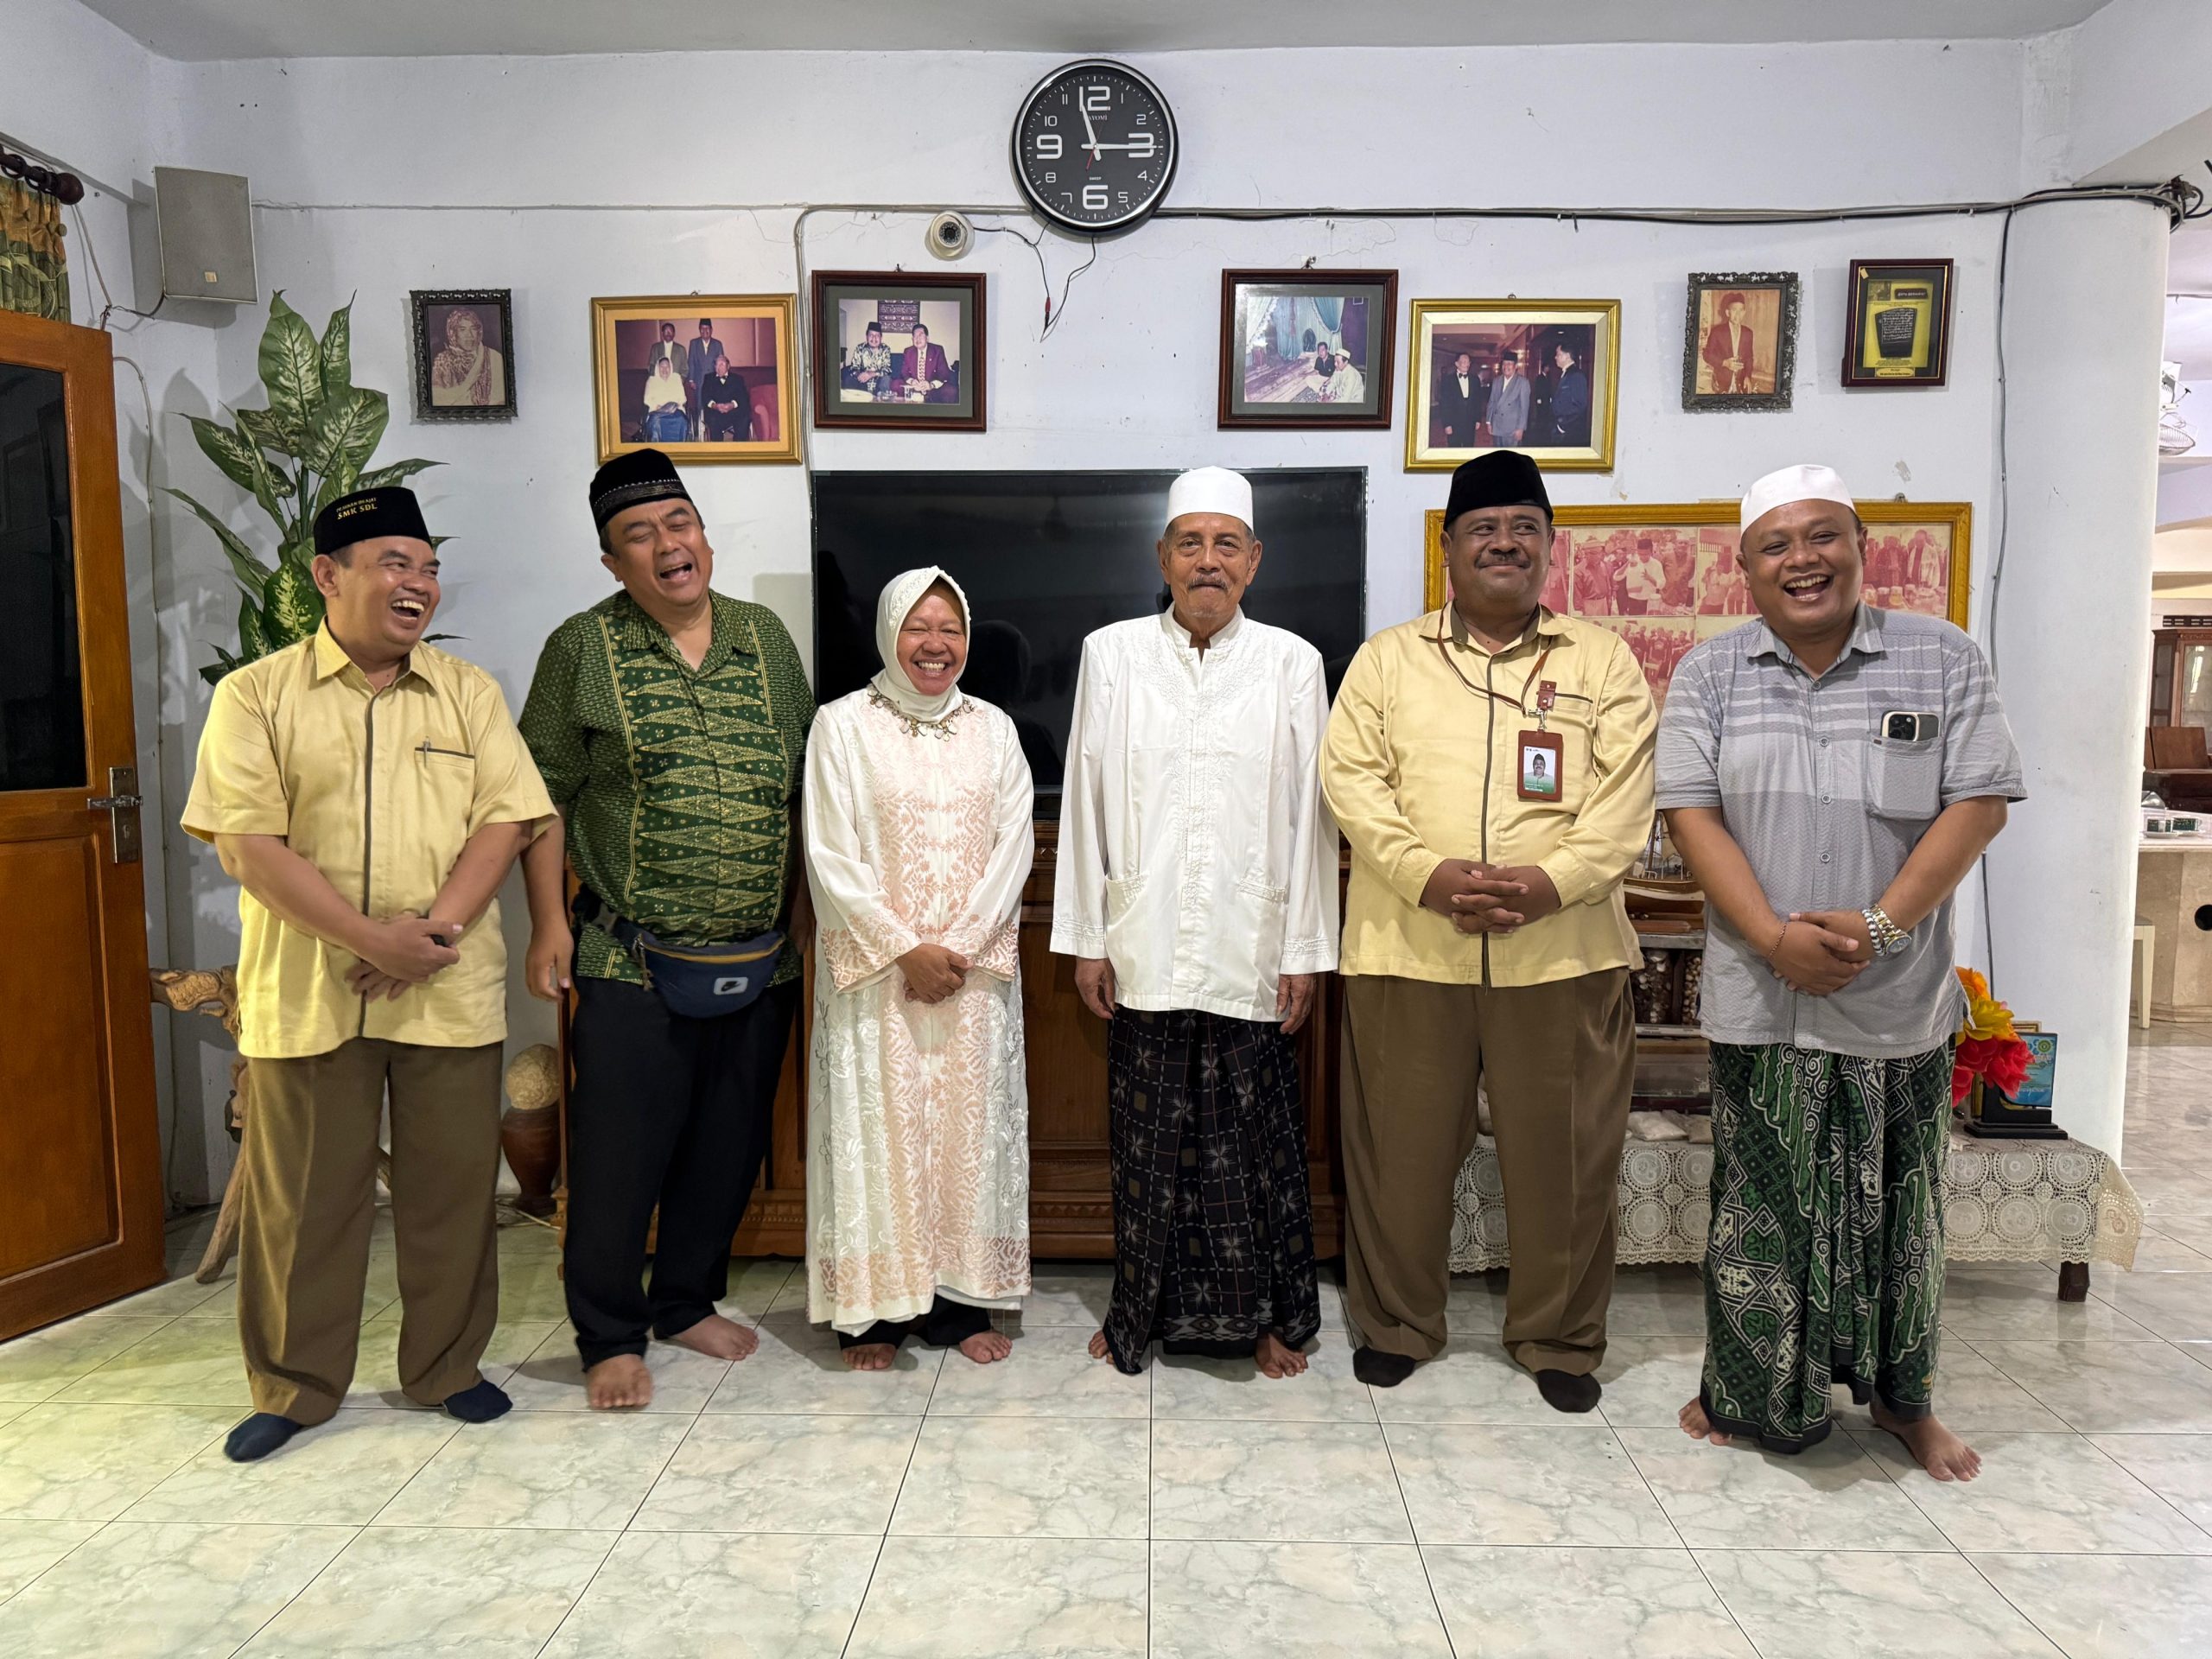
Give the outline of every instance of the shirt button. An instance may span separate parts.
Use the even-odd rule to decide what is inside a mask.
[[[1820,855],[1820,861],[1824,864],[1829,861],[1830,856],[1828,853],[1824,851]]]
[[[1824,794],[1819,798],[1821,804],[1826,804],[1831,803],[1831,796]]]
[[[1825,748],[1828,747],[1830,740],[1823,735],[1819,741],[1819,747]]]

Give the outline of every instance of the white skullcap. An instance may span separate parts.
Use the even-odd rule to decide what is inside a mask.
[[[1756,521],[1775,508],[1801,501],[1819,500],[1840,504],[1856,512],[1853,498],[1840,474],[1827,467],[1814,464],[1799,464],[1778,469],[1758,480],[1741,500],[1738,532],[1747,531]]]
[[[1168,496],[1167,523],[1192,513],[1217,513],[1237,518],[1249,531],[1254,529],[1252,490],[1248,480],[1238,473],[1217,467],[1206,467],[1183,473],[1172,484]]]

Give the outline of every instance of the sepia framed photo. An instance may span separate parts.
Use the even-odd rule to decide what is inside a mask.
[[[1799,279],[1794,272],[1692,273],[1688,276],[1681,406],[1688,411],[1780,411],[1791,408],[1799,305]]]
[[[812,281],[814,425],[818,429],[922,429],[980,432],[987,429],[986,277],[981,273],[815,272]]]
[[[598,449],[601,461],[639,447],[656,446],[678,463],[795,463],[799,459],[794,396],[797,296],[791,295],[690,295],[594,299],[591,300]]]
[[[512,420],[517,414],[516,372],[512,317],[512,289],[412,290],[409,296],[415,361],[415,418],[426,422],[484,422]]]
[[[1224,429],[1389,429],[1392,416],[1397,272],[1394,270],[1226,270],[1223,272],[1217,427]]]
[[[1947,380],[1950,325],[1953,263],[1949,258],[1911,261],[1855,261],[1852,266],[1843,385],[1849,388],[1907,388],[1942,386]]]
[[[1415,300],[1409,330],[1406,469],[1447,471],[1491,448],[1510,448],[1526,453],[1547,471],[1604,471],[1613,467],[1621,306],[1618,300]]]
[[[1560,506],[1554,512],[1552,561],[1540,601],[1555,613],[1580,617],[1621,634],[1642,665],[1655,697],[1662,703],[1675,666],[1694,643],[1751,621],[1757,613],[1738,560],[1738,507],[1726,500],[1679,504]],[[1972,507],[1964,502],[1859,501],[1856,508],[1867,531],[1862,593],[1866,604],[1941,618],[1965,626],[1970,591]],[[1440,610],[1450,599],[1443,549],[1443,510],[1426,513],[1424,608]]]

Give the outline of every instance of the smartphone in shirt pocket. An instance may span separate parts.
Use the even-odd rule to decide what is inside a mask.
[[[1882,817],[1910,820],[1933,819],[1940,807],[1942,757],[1939,715],[1930,712],[1892,709],[1884,714],[1866,752],[1866,793],[1871,811]]]

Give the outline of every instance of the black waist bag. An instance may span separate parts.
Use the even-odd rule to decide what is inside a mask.
[[[671,1013],[685,1018],[710,1019],[741,1011],[756,1001],[774,975],[785,939],[784,932],[773,930],[748,939],[702,947],[665,944],[636,924],[615,915],[588,889],[578,895],[577,919],[602,927],[639,968],[647,988],[658,995]]]

